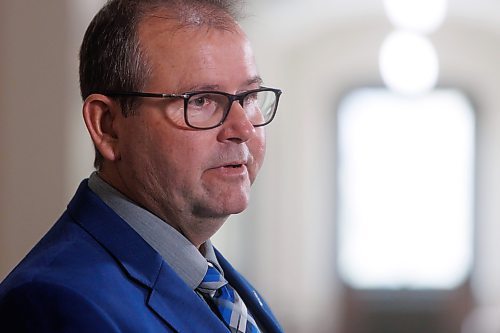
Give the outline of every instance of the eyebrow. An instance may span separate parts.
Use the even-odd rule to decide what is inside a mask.
[[[246,82],[246,85],[249,86],[254,84],[258,84],[259,86],[263,83],[263,79],[259,76],[256,76],[252,78]]]
[[[186,90],[186,92],[205,91],[216,91],[220,90],[220,86],[216,84],[198,84],[200,85],[196,85],[189,87],[190,88]],[[242,86],[242,87],[246,87],[251,86],[257,84],[260,86],[263,82],[262,78],[260,76],[256,76],[247,80]]]

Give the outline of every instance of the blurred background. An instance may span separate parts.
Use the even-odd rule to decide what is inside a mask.
[[[493,0],[251,0],[247,5],[248,16],[242,23],[254,45],[258,64],[266,85],[282,88],[284,92],[276,120],[267,128],[268,146],[267,160],[254,187],[251,206],[245,213],[231,218],[213,240],[217,247],[263,292],[287,332],[390,333],[487,333],[500,332],[500,209],[500,83],[500,2]],[[104,2],[100,0],[0,0],[0,280],[5,276],[59,217],[80,181],[92,172],[93,151],[82,120],[78,86],[77,53],[85,28]]]

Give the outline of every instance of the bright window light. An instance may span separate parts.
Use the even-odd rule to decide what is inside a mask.
[[[448,4],[447,5],[448,0],[384,0],[384,6],[388,17],[393,25],[399,29],[410,30],[414,32],[423,33],[427,34],[435,31],[441,26],[446,16]]]
[[[450,289],[461,283],[470,272],[472,256],[474,134],[474,113],[467,98],[455,89],[441,89],[417,98],[404,98],[385,89],[359,89],[346,96],[340,106],[338,117],[339,135],[338,197],[339,231],[338,249],[340,274],[344,281],[355,288],[366,289],[397,289],[401,288],[420,289]]]
[[[429,39],[418,34],[400,31],[397,31],[390,34],[384,41],[380,50],[379,61],[381,76],[387,87],[396,92],[407,95],[416,95],[426,93],[434,87],[437,81],[439,73],[439,65],[437,53]]]

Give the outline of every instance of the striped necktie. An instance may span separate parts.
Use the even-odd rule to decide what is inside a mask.
[[[228,283],[215,267],[208,261],[208,270],[203,280],[197,289],[205,298],[208,302],[212,302],[221,318],[230,329],[231,333],[260,333],[255,321],[251,315],[240,297],[237,293]]]

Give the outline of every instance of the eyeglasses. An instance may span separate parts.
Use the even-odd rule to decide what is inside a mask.
[[[184,121],[189,127],[197,129],[211,129],[222,125],[226,119],[234,102],[237,101],[244,110],[248,119],[255,128],[269,124],[275,116],[280,96],[282,91],[278,89],[265,87],[260,88],[243,92],[235,95],[223,92],[215,91],[201,91],[176,94],[153,93],[139,92],[108,92],[103,94],[110,97],[121,96],[143,97],[150,98],[174,98],[183,99],[183,106],[179,105],[178,108],[183,107],[184,115]]]

